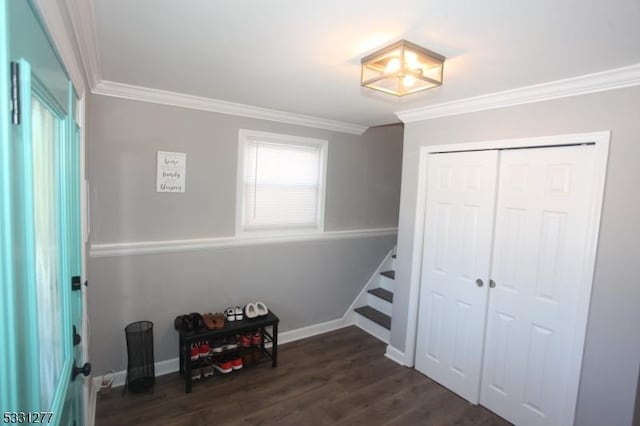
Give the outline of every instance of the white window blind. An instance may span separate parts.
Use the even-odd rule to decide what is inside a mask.
[[[240,208],[241,231],[296,229],[322,230],[324,198],[324,178],[326,141],[257,132],[241,131],[240,140],[242,161],[241,166],[242,187],[240,196],[242,201]]]

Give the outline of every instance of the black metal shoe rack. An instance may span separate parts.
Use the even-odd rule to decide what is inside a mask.
[[[192,369],[212,366],[212,362],[200,359],[192,361],[190,355],[192,345],[206,340],[210,343],[220,340],[258,330],[261,335],[261,345],[246,347],[239,346],[236,348],[217,353],[211,353],[211,360],[218,356],[225,356],[232,352],[238,352],[242,355],[248,351],[258,351],[271,361],[273,369],[277,366],[278,327],[279,319],[272,311],[265,316],[254,319],[246,319],[227,322],[223,329],[209,330],[205,329],[187,332],[180,330],[179,335],[180,373],[185,379],[185,392],[190,393],[192,389]],[[271,342],[270,349],[266,346]],[[272,328],[270,333],[267,329]]]

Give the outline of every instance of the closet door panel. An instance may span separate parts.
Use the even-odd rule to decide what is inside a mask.
[[[513,423],[520,425],[556,425],[562,423],[569,391],[567,374],[576,326],[577,301],[581,293],[588,229],[588,215],[593,185],[592,169],[594,148],[590,146],[539,148],[503,151],[501,155],[494,244],[491,276],[497,286],[490,290],[487,332],[481,395],[481,403]]]
[[[418,332],[416,356],[416,369],[474,403],[478,402],[483,349],[492,231],[494,215],[498,151],[484,151],[431,155],[428,166],[428,187]],[[476,279],[482,279],[482,287],[478,286]]]

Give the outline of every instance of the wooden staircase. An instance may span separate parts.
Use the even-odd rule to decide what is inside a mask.
[[[395,272],[394,267],[396,255],[391,253],[383,260],[376,273],[367,285],[357,300],[354,311],[355,315],[355,324],[360,328],[377,338],[387,343],[389,343],[393,304]]]

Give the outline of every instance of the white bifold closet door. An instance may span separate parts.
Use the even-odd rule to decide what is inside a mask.
[[[593,188],[593,146],[562,147],[470,152],[432,155],[429,160],[427,199],[415,368],[473,403],[478,402],[517,425],[558,425],[571,423],[578,389],[569,385],[577,380],[568,366],[582,355],[575,353],[581,325],[576,323],[577,310],[587,308],[585,294],[586,253]]]
[[[585,266],[590,210],[594,185],[593,170],[594,146],[574,146],[568,147],[510,150],[501,152],[493,257],[491,276],[496,285],[490,291],[481,397],[481,404],[517,425],[566,425],[575,406],[575,389],[571,395],[568,388],[570,365],[575,359],[576,314],[584,299]]]
[[[415,365],[416,369],[444,385],[473,403],[477,403],[481,374],[488,287],[487,282],[489,277],[498,165],[498,150],[430,155],[428,169],[428,182],[422,270],[422,283],[418,324],[419,329]]]

